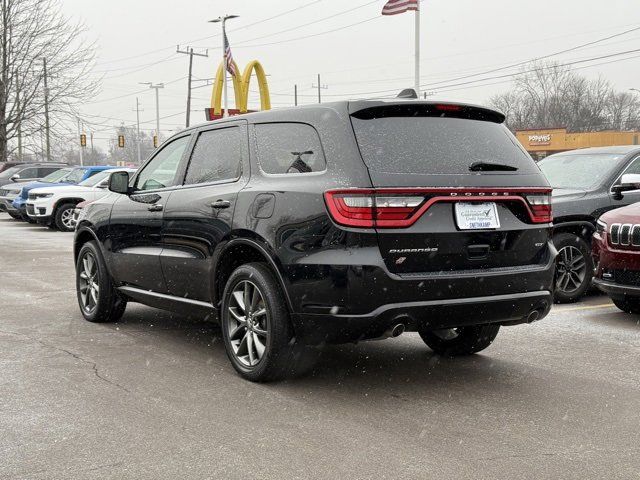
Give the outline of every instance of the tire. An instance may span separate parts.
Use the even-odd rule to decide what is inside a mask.
[[[76,205],[73,203],[66,203],[61,205],[56,209],[53,222],[58,230],[66,232],[74,231],[75,227],[73,223],[73,212]]]
[[[11,217],[12,218],[16,220],[22,220],[22,216],[19,214],[18,214],[11,212],[7,212]]]
[[[228,279],[223,295],[221,315],[221,327],[226,353],[234,368],[243,378],[255,382],[273,381],[300,374],[310,366],[313,351],[296,342],[285,298],[280,286],[269,268],[261,263],[250,263],[237,268]]]
[[[616,307],[624,312],[632,314],[640,314],[640,297],[623,297],[621,298],[611,298]]]
[[[587,291],[590,287],[593,275],[594,268],[590,245],[581,237],[571,233],[561,233],[554,235],[553,240],[555,246],[558,251],[558,259],[556,263],[556,280],[555,301],[558,303],[571,303],[580,299]]]
[[[487,348],[491,344],[498,334],[500,327],[499,325],[490,324],[486,325],[469,326],[449,329],[436,330],[420,329],[419,334],[428,347],[436,353],[440,355],[449,357],[469,355],[479,352]]]
[[[21,219],[31,224],[33,224],[37,223],[36,220],[33,219],[26,214],[21,214]]]
[[[79,253],[76,265],[76,286],[78,303],[82,314],[87,321],[96,323],[115,322],[121,318],[126,308],[126,302],[118,293],[114,287],[101,253],[95,242],[91,241],[84,244]],[[92,289],[96,296],[91,294]]]

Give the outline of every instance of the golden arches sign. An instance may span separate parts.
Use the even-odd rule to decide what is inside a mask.
[[[249,87],[252,73],[255,72],[259,87],[262,110],[270,110],[271,106],[269,90],[265,73],[261,64],[256,59],[247,65],[241,77],[237,75],[232,75],[235,97],[235,104],[240,113],[247,113],[248,107]],[[213,89],[211,100],[211,105],[214,115],[222,115],[222,98],[224,86],[224,62],[222,62],[218,68],[215,79]],[[239,72],[238,65],[233,61],[236,72]]]

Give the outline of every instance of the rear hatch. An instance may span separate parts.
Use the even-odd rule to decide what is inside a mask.
[[[536,164],[502,123],[504,118],[500,113],[474,106],[420,102],[356,102],[349,105],[355,136],[374,188],[369,191],[351,191],[335,192],[328,201],[339,202],[346,217],[362,214],[359,208],[370,208],[371,225],[376,229],[380,251],[389,270],[397,274],[472,273],[477,270],[516,270],[547,263],[549,258],[550,188]]]

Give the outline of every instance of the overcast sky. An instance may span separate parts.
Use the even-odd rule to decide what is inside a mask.
[[[89,39],[98,42],[96,76],[103,76],[102,89],[83,110],[98,126],[93,127],[98,145],[105,147],[113,125],[135,123],[135,98],[139,97],[144,110],[141,114],[142,128],[151,132],[155,125],[155,106],[153,93],[138,82],[163,82],[168,85],[160,93],[161,130],[166,135],[184,126],[186,103],[186,80],[188,56],[175,53],[177,44],[196,47],[199,52],[208,49],[209,58],[195,57],[194,78],[212,78],[221,59],[220,26],[206,21],[225,13],[241,15],[228,23],[228,34],[234,57],[242,70],[249,60],[258,59],[268,72],[274,108],[292,105],[294,84],[299,84],[300,103],[316,102],[316,92],[311,87],[319,72],[327,89],[322,90],[323,97],[328,100],[385,95],[413,85],[413,13],[388,17],[379,15],[386,0],[193,0],[178,2],[151,0],[112,0],[108,1],[62,0],[65,14],[86,23]],[[627,0],[540,0],[536,1],[490,0],[424,0],[422,8],[422,83],[438,93],[436,97],[484,104],[492,94],[509,88],[508,79],[480,79],[512,73],[514,68],[461,81],[456,78],[550,54],[640,26],[639,2]],[[619,89],[640,88],[640,59],[640,52],[575,65],[581,67],[606,62],[615,62],[580,69],[586,76],[605,76]],[[581,60],[640,48],[640,31],[554,57],[561,62]],[[192,123],[204,121],[204,108],[210,105],[211,88],[193,90]],[[258,106],[257,84],[253,82],[251,99],[253,108]],[[468,86],[451,85],[470,80],[478,81]]]

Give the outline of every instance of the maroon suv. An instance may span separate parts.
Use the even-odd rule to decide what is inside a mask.
[[[640,313],[640,202],[625,207],[613,210],[602,215],[597,222],[597,230],[593,237],[592,246],[593,257],[596,268],[594,282],[598,288],[610,296],[615,305],[622,310],[629,313]]]

